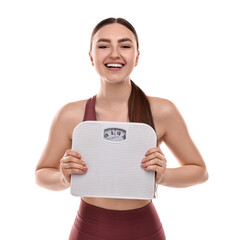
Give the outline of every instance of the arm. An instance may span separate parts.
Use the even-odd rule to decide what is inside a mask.
[[[167,169],[162,180],[160,184],[171,187],[186,187],[205,182],[208,178],[208,175],[204,161],[201,155],[190,136],[186,125],[180,113],[177,108],[172,102],[168,102],[169,106],[168,105],[169,110],[167,112],[165,122],[165,133],[163,137],[163,141],[168,147],[174,155],[180,164],[180,167],[176,168],[171,168]]]
[[[47,143],[38,163],[35,171],[36,183],[40,186],[48,189],[57,191],[65,189],[70,186],[64,180],[63,174],[60,170],[60,159],[63,157],[65,150],[71,148],[71,140],[67,133],[67,128],[63,126],[68,124],[66,116],[66,108],[63,107],[56,115],[52,123],[49,134]]]
[[[63,175],[59,170],[55,168],[50,168],[44,167],[39,169],[37,169],[35,174],[36,178],[36,183],[41,187],[51,190],[58,191],[66,189],[71,185],[65,181]]]
[[[200,184],[204,182],[208,179],[208,175],[207,174],[201,166],[195,165],[183,165],[183,166],[176,168],[167,168],[163,178],[162,180],[159,184],[170,187],[180,188],[192,186],[198,184]]]
[[[71,135],[74,124],[73,122],[72,113],[71,106],[66,105],[57,113],[55,117],[51,126],[47,143],[38,163],[36,169],[35,173],[36,179],[36,183],[40,186],[48,189],[57,191],[67,189],[70,185],[70,177],[72,173],[84,173],[83,168],[83,162],[80,155],[76,152],[70,150],[72,142],[71,139]]]
[[[165,131],[162,139],[167,146],[175,156],[181,167],[173,168],[166,168],[166,160],[164,155],[161,151],[159,147],[152,148],[146,157],[148,161],[148,166],[146,170],[155,170],[157,174],[156,175],[156,182],[159,184],[170,187],[174,187],[179,188],[186,187],[202,183],[208,179],[208,175],[204,161],[201,155],[190,136],[186,125],[180,113],[174,104],[167,100],[164,104],[163,115],[156,119],[161,119],[161,125]]]

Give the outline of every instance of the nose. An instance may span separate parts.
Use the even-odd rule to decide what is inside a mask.
[[[115,58],[119,58],[120,56],[119,50],[118,47],[113,47],[111,52],[110,55],[111,57],[115,59]]]

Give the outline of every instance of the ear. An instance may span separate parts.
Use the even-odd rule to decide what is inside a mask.
[[[91,52],[92,51],[89,51],[89,55],[92,65],[94,66],[93,58]]]
[[[139,50],[136,57],[135,66],[136,67],[137,66],[139,58],[140,52]]]

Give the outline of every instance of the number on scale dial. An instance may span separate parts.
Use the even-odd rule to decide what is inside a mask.
[[[110,141],[124,141],[126,138],[126,130],[125,130],[118,128],[106,128],[108,129],[104,129],[104,139]]]

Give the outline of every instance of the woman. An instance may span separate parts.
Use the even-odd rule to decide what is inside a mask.
[[[36,184],[51,190],[62,190],[70,187],[70,177],[72,173],[87,174],[87,166],[80,154],[71,149],[71,138],[74,127],[82,121],[88,120],[134,122],[145,122],[155,129],[157,136],[157,145],[148,150],[145,158],[141,159],[144,170],[149,171],[155,171],[155,178],[156,184],[180,188],[202,183],[208,179],[208,175],[204,161],[189,135],[186,125],[177,108],[171,101],[157,97],[146,96],[130,79],[130,75],[139,60],[139,45],[136,31],[130,23],[121,18],[109,18],[100,22],[92,32],[89,56],[92,64],[100,76],[101,85],[99,93],[91,98],[67,104],[61,108],[54,119],[51,127],[48,141],[36,168]],[[78,239],[85,240],[99,239],[120,240],[126,239],[157,240],[165,239],[165,234],[157,212],[151,200],[118,199],[82,197],[79,210],[71,231],[69,239],[74,240]],[[180,164],[178,168],[166,168],[166,159],[159,146],[163,140],[176,157]]]

